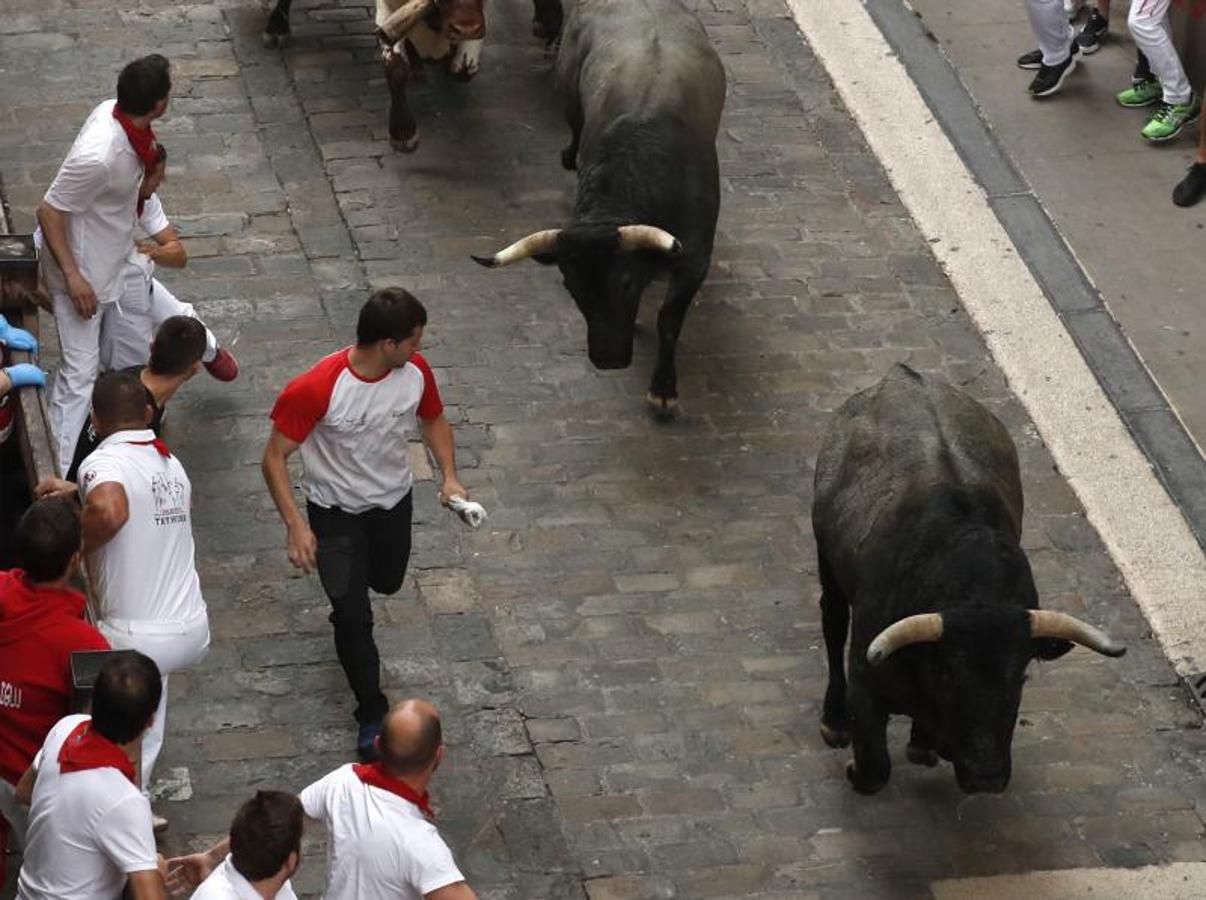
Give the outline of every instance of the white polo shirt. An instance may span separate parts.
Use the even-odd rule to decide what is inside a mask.
[[[407,440],[418,428],[418,419],[435,419],[444,410],[432,371],[421,354],[415,353],[407,363],[374,380],[363,379],[349,364],[350,347],[327,356],[308,371],[291,381],[280,394],[270,415],[275,426],[286,438],[299,443],[304,469],[303,484],[308,500],[324,508],[336,507],[351,514],[374,508],[390,509],[403,499],[413,484]]]
[[[190,900],[264,900],[244,876],[236,870],[233,864],[232,857],[229,853],[223,863],[217,867],[193,893]],[[275,900],[297,900],[296,894],[288,880],[275,895]]]
[[[121,292],[121,273],[133,240],[138,190],[143,174],[143,167],[121,125],[113,115],[116,100],[108,100],[97,106],[87,118],[44,198],[49,205],[68,214],[67,238],[77,264],[101,303],[117,300]],[[43,270],[48,286],[59,293],[66,293],[66,278],[48,250],[41,254]]]
[[[195,549],[191,523],[191,484],[180,462],[174,455],[163,457],[150,442],[156,438],[153,430],[123,430],[107,437],[80,465],[78,476],[82,498],[102,484],[113,482],[122,485],[128,502],[129,517],[113,539],[89,556],[89,567],[102,619],[170,623],[190,623],[207,614],[195,565]]]
[[[52,728],[34,762],[37,773],[30,810],[25,853],[17,888],[17,900],[91,900],[120,897],[128,874],[157,869],[157,859],[149,801],[134,784],[115,768],[99,768],[62,774],[57,759],[65,739],[90,716],[74,715],[62,719]]]
[[[465,880],[434,824],[412,803],[392,793],[362,783],[348,763],[303,790],[299,796],[307,816],[323,822],[328,830],[327,854],[328,872],[324,900],[419,900],[428,893]]]

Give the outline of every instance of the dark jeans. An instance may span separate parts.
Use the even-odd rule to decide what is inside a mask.
[[[375,508],[354,515],[337,508],[326,509],[308,502],[307,509],[310,526],[317,539],[317,567],[321,582],[332,606],[330,620],[334,627],[334,638],[337,655],[358,703],[354,716],[361,724],[379,722],[387,711],[388,703],[381,689],[379,654],[373,638],[373,615],[368,593],[370,588],[378,594],[392,594],[401,587],[406,572],[411,547],[412,494],[408,493],[392,510]]]

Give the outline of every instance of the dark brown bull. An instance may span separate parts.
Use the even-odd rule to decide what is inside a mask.
[[[423,61],[446,61],[450,72],[460,80],[470,80],[479,71],[482,43],[486,29],[485,0],[376,0],[375,20],[386,80],[391,96],[389,128],[391,146],[402,152],[413,152],[419,145],[418,127],[408,103],[406,89],[409,82],[419,80]],[[552,42],[560,32],[562,21],[561,0],[534,0],[534,32]],[[286,46],[290,33],[289,17],[292,0],[277,0],[263,34],[264,46]]]

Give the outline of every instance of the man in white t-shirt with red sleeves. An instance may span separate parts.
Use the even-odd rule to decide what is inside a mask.
[[[380,659],[374,640],[369,588],[380,594],[394,594],[403,583],[410,554],[413,474],[409,465],[408,437],[419,429],[442,474],[441,503],[455,496],[469,498],[456,473],[454,440],[431,369],[419,352],[427,316],[423,305],[405,290],[394,287],[375,292],[360,310],[355,344],[327,356],[284,388],[271,413],[273,427],[263,458],[263,475],[286,528],[289,561],[307,572],[317,570],[332,607],[336,652],[357,701],[358,752],[365,761],[376,757],[375,744],[388,703],[380,685]],[[304,468],[303,485],[307,500],[308,524],[294,501],[286,459],[300,448]]]

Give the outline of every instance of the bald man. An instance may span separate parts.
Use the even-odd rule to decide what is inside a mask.
[[[477,900],[435,827],[427,788],[444,755],[441,723],[436,709],[425,700],[411,699],[396,704],[386,713],[376,745],[380,757],[372,764],[346,764],[300,792],[300,799],[307,817],[324,823],[328,832],[326,900]],[[169,861],[169,869],[179,871],[193,884],[205,877],[227,854],[228,842],[222,842],[206,853]]]

